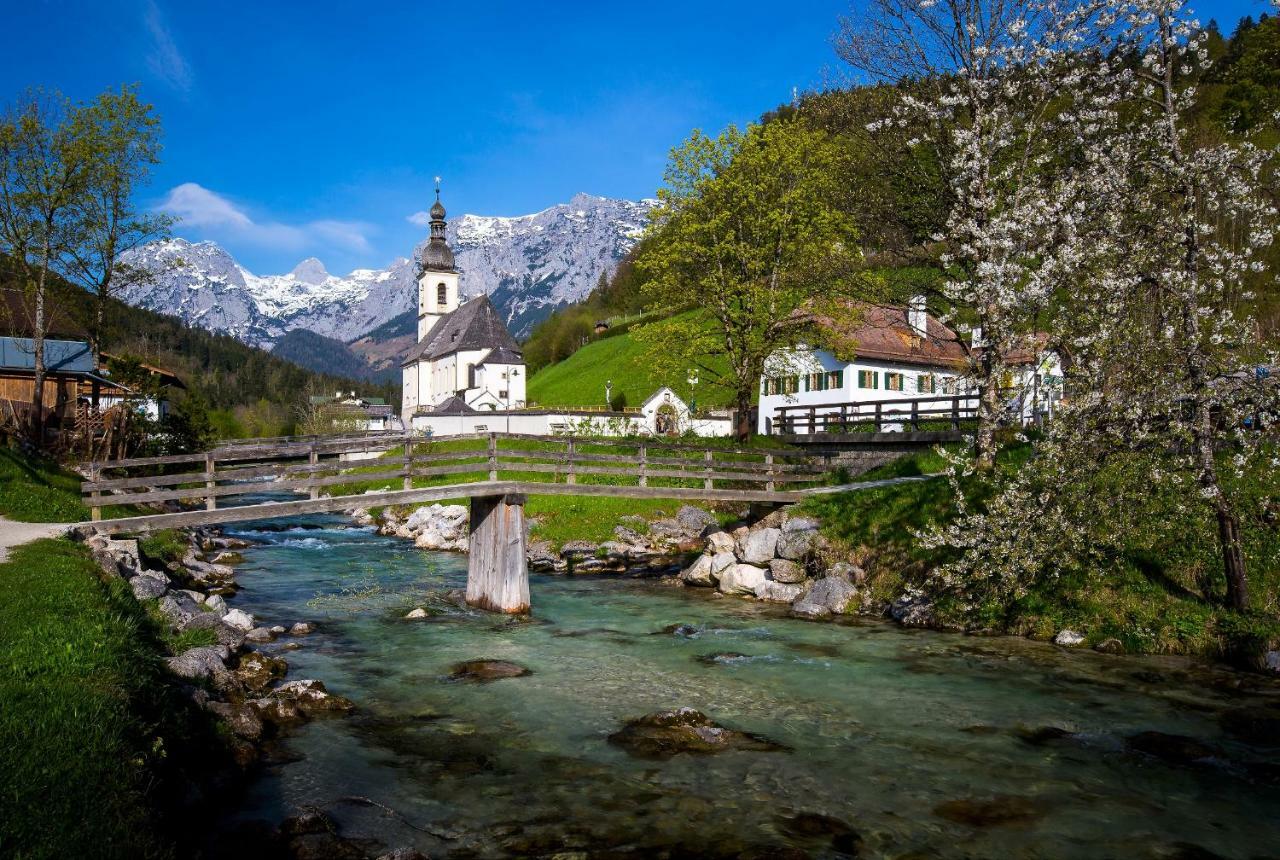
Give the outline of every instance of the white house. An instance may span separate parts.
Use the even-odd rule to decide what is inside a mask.
[[[519,409],[525,405],[526,367],[518,344],[511,335],[486,294],[465,302],[460,301],[459,278],[452,252],[445,239],[445,210],[440,201],[437,187],[437,198],[431,209],[431,236],[421,255],[418,285],[418,313],[417,342],[402,364],[402,418],[407,427],[415,415],[429,412],[456,398],[473,410]]]
[[[766,434],[788,431],[782,422],[790,417],[793,432],[810,432],[810,408],[814,415],[834,414],[834,408],[842,406],[844,414],[864,418],[875,414],[878,403],[881,415],[889,419],[881,430],[904,429],[891,418],[909,413],[913,399],[923,408],[944,409],[950,404],[941,398],[960,397],[960,409],[971,409],[977,402],[965,378],[973,350],[956,332],[927,313],[923,297],[916,297],[907,307],[864,304],[850,305],[847,319],[822,318],[814,321],[850,353],[840,358],[830,349],[813,349],[803,344],[770,357],[761,381],[757,431]],[[1011,370],[1001,386],[1006,408],[1017,413],[1025,423],[1049,411],[1061,395],[1061,368],[1056,354],[1043,348],[1043,337],[1028,338],[1029,347],[1006,358]]]

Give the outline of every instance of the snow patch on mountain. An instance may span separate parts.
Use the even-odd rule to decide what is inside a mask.
[[[127,303],[178,316],[193,325],[232,335],[248,343],[269,348],[284,333],[299,328],[349,342],[416,306],[416,262],[401,257],[383,269],[358,269],[343,276],[331,275],[318,258],[303,259],[289,274],[257,276],[246,269],[217,244],[175,238],[146,245],[128,255],[125,263],[151,271],[151,280],[130,286],[120,297]],[[585,297],[604,273],[610,273],[643,233],[653,201],[634,202],[578,194],[568,202],[530,215],[507,217],[465,215],[450,221],[447,236],[462,274],[462,290],[468,297],[489,293],[518,338],[556,307]],[[425,240],[414,251],[415,261]]]

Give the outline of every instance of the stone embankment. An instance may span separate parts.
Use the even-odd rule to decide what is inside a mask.
[[[168,667],[196,703],[225,724],[236,761],[245,768],[258,759],[262,743],[286,727],[293,726],[319,713],[349,712],[354,706],[348,699],[328,693],[321,681],[310,679],[283,681],[288,668],[286,660],[253,648],[288,636],[281,650],[292,650],[300,646],[296,640],[316,630],[312,622],[300,621],[289,626],[261,624],[253,615],[226,604],[237,588],[234,569],[225,562],[239,560],[239,551],[249,543],[205,530],[190,534],[187,551],[180,561],[163,562],[144,557],[137,540],[116,540],[93,533],[85,541],[101,569],[109,575],[122,577],[178,649],[167,658]]]

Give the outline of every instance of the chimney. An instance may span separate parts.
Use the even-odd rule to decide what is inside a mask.
[[[927,336],[927,321],[926,298],[922,295],[916,295],[911,297],[908,307],[908,323],[915,334],[921,337]]]

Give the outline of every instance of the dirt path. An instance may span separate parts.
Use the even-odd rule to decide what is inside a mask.
[[[0,562],[6,561],[8,557],[8,550],[12,548],[38,539],[59,536],[67,531],[71,524],[59,523],[29,523],[15,522],[0,516]]]

